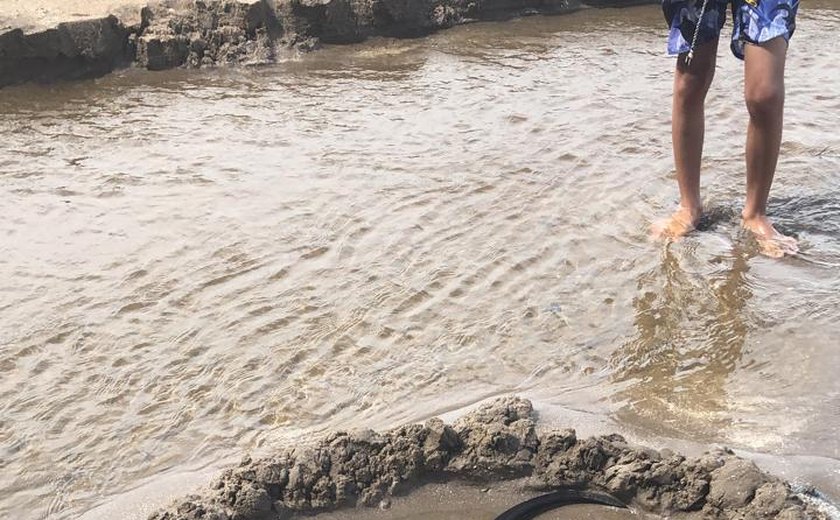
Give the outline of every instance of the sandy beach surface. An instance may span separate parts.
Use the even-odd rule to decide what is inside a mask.
[[[0,33],[16,28],[20,28],[29,33],[48,29],[64,22],[104,17],[112,14],[117,16],[125,23],[129,24],[139,20],[140,9],[150,2],[145,0],[0,0]]]

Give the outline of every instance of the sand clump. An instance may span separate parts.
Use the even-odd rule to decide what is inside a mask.
[[[828,517],[800,499],[786,482],[763,472],[752,462],[735,456],[730,450],[716,450],[693,460],[676,454],[629,445],[619,434],[578,439],[573,429],[538,432],[536,417],[530,401],[509,396],[487,404],[450,425],[434,418],[423,424],[406,425],[384,433],[370,431],[332,434],[315,445],[284,450],[273,456],[258,460],[244,459],[239,466],[222,472],[202,494],[189,496],[168,508],[152,514],[149,520],[260,520],[290,518],[301,513],[377,505],[392,496],[404,494],[425,482],[466,481],[488,482],[525,477],[529,489],[548,490],[567,487],[607,491],[637,510],[673,518],[742,520],[772,518],[787,520],[824,519]]]

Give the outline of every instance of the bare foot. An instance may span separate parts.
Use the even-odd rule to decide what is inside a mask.
[[[748,231],[752,232],[760,247],[762,254],[774,258],[780,258],[786,255],[796,255],[799,251],[798,243],[795,238],[784,235],[775,229],[771,222],[765,215],[742,219],[742,227]]]
[[[702,208],[688,208],[682,206],[668,218],[653,225],[651,231],[654,239],[673,238],[678,238],[684,236],[694,230],[700,220],[702,213]]]

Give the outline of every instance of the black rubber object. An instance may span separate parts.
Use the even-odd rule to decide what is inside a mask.
[[[563,506],[575,504],[592,504],[610,506],[620,508],[628,508],[625,504],[613,496],[602,492],[564,489],[530,499],[511,508],[500,515],[494,520],[530,520],[546,512]]]

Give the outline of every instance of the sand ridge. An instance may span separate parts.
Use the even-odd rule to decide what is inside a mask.
[[[535,412],[530,401],[515,397],[505,397],[484,405],[449,426],[435,417],[424,425],[412,424],[384,433],[370,431],[332,434],[313,447],[288,448],[260,461],[246,457],[238,467],[223,471],[203,494],[190,496],[169,508],[153,514],[149,520],[250,520],[289,519],[300,515],[361,506],[374,507],[430,482],[442,483],[459,480],[488,483],[527,478],[531,490],[574,489],[607,492],[620,501],[645,513],[691,520],[720,520],[738,518],[775,518],[787,520],[820,520],[828,517],[801,499],[785,481],[762,472],[755,464],[723,448],[694,459],[628,444],[622,436],[614,434],[580,440],[573,429],[561,429],[538,432]]]

